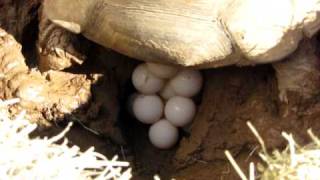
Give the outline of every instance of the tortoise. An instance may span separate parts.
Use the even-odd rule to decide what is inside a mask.
[[[305,39],[309,39],[314,36],[320,27],[320,0],[284,0],[280,1],[276,0],[176,0],[161,0],[155,1],[143,0],[44,0],[42,8],[42,22],[51,23],[62,28],[65,34],[70,33],[80,33],[85,37],[101,45],[133,58],[149,62],[154,62],[202,69],[219,67],[231,65],[251,65],[277,62],[284,59],[298,48],[300,42]],[[280,79],[285,76],[278,76],[285,74],[298,64],[313,67],[315,63],[315,57],[312,61],[306,61],[302,63],[292,62],[286,62],[281,65],[275,65],[279,83],[288,81]],[[42,36],[50,36],[47,25],[42,27],[40,21],[40,30],[39,47],[40,51],[46,48],[48,43],[43,43]],[[61,47],[64,55],[69,54],[74,63],[82,63],[82,58],[77,55],[76,51]],[[315,68],[295,68],[294,72],[303,76],[307,73],[314,75]],[[58,67],[47,65],[47,69],[53,68],[62,69],[73,64],[67,60],[64,64]],[[49,61],[56,65],[57,61],[44,55],[41,61],[45,64]],[[57,43],[50,46],[50,48],[56,50]],[[295,80],[287,80],[296,84]],[[68,41],[69,45],[76,44]]]
[[[300,40],[305,36],[310,37],[319,29],[320,18],[317,17],[320,9],[320,0],[314,0],[285,0],[281,1],[273,0],[264,0],[260,1],[252,0],[163,0],[155,1],[141,0],[45,0],[43,6],[43,13],[53,22],[75,33],[81,33],[90,40],[126,55],[146,61],[157,61],[162,63],[179,64],[185,66],[215,67],[236,64],[246,64],[267,63],[279,60],[291,53],[296,49]]]

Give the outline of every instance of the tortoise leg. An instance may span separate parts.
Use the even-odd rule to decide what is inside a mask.
[[[40,10],[39,29],[39,33],[38,38],[37,47],[39,58],[38,57],[39,69],[42,71],[46,71],[51,69],[54,70],[62,70],[76,64],[82,64],[86,58],[84,54],[83,45],[85,45],[79,41],[81,41],[78,36],[52,23]]]
[[[276,72],[276,77],[278,82],[279,98],[280,101],[285,104],[292,104],[299,103],[294,101],[300,98],[300,102],[311,98],[320,93],[320,71],[319,67],[320,63],[319,59],[316,55],[316,45],[314,41],[308,40],[304,40],[300,45],[297,51],[291,55],[286,59],[280,62],[274,63],[273,66]]]

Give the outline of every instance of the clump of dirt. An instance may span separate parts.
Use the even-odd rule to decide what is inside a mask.
[[[61,114],[69,114],[73,111],[86,103],[90,97],[90,84],[95,81],[86,77],[86,75],[74,74],[63,72],[50,71],[42,74],[37,69],[29,69],[25,63],[24,58],[21,52],[21,46],[17,43],[13,37],[2,30],[0,30],[1,37],[0,46],[1,50],[0,59],[0,66],[2,78],[1,79],[1,98],[8,99],[18,97],[21,101],[19,106],[27,110],[29,115],[31,115],[30,119],[37,121],[41,124],[46,125],[46,121],[49,121],[53,119],[59,119]]]

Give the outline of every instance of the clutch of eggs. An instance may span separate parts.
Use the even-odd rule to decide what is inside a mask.
[[[163,64],[149,63],[144,63],[137,66],[133,72],[132,77],[132,83],[138,92],[130,96],[128,103],[128,109],[131,114],[135,116],[136,119],[145,124],[152,124],[149,130],[149,138],[152,144],[158,148],[167,149],[175,145],[178,140],[178,127],[183,127],[191,123],[196,113],[196,106],[191,98],[200,92],[203,82],[202,74],[199,71],[185,68],[180,68]]]

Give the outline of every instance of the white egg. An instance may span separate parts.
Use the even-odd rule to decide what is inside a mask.
[[[203,80],[200,72],[196,70],[186,69],[185,69],[181,71],[171,80],[172,89],[173,88],[177,95],[187,97],[191,97],[197,94],[201,89]]]
[[[171,97],[176,96],[176,94],[172,87],[170,83],[167,83],[162,89],[159,93],[162,98],[166,100],[170,99]]]
[[[161,90],[164,85],[164,80],[152,74],[148,69],[146,64],[142,64],[138,66],[137,66],[133,72],[132,77],[132,82],[135,88],[140,92],[146,94],[152,94],[156,93]]]
[[[151,126],[149,130],[149,138],[152,144],[156,147],[162,149],[166,149],[170,148],[176,144],[178,139],[178,129],[175,127],[168,121],[164,119],[162,119]]]
[[[140,95],[142,94],[134,93],[130,95],[127,102],[127,110],[130,114],[131,115],[133,116],[134,115],[133,110],[133,104],[136,98]]]
[[[147,66],[150,71],[151,72],[155,75],[160,78],[164,78],[164,79],[173,77],[177,72],[178,71],[177,67],[161,64],[155,63],[147,63]]]
[[[143,123],[147,124],[151,124],[156,122],[157,121],[162,117],[163,113],[163,106],[164,106],[160,97],[156,95],[138,95],[135,99],[133,103],[133,111],[134,115],[137,119]]]
[[[165,106],[165,116],[167,120],[175,126],[180,127],[182,127],[189,124],[193,119],[195,115],[196,111],[196,107],[193,101],[189,98],[188,98],[177,96],[170,98],[167,102]]]

